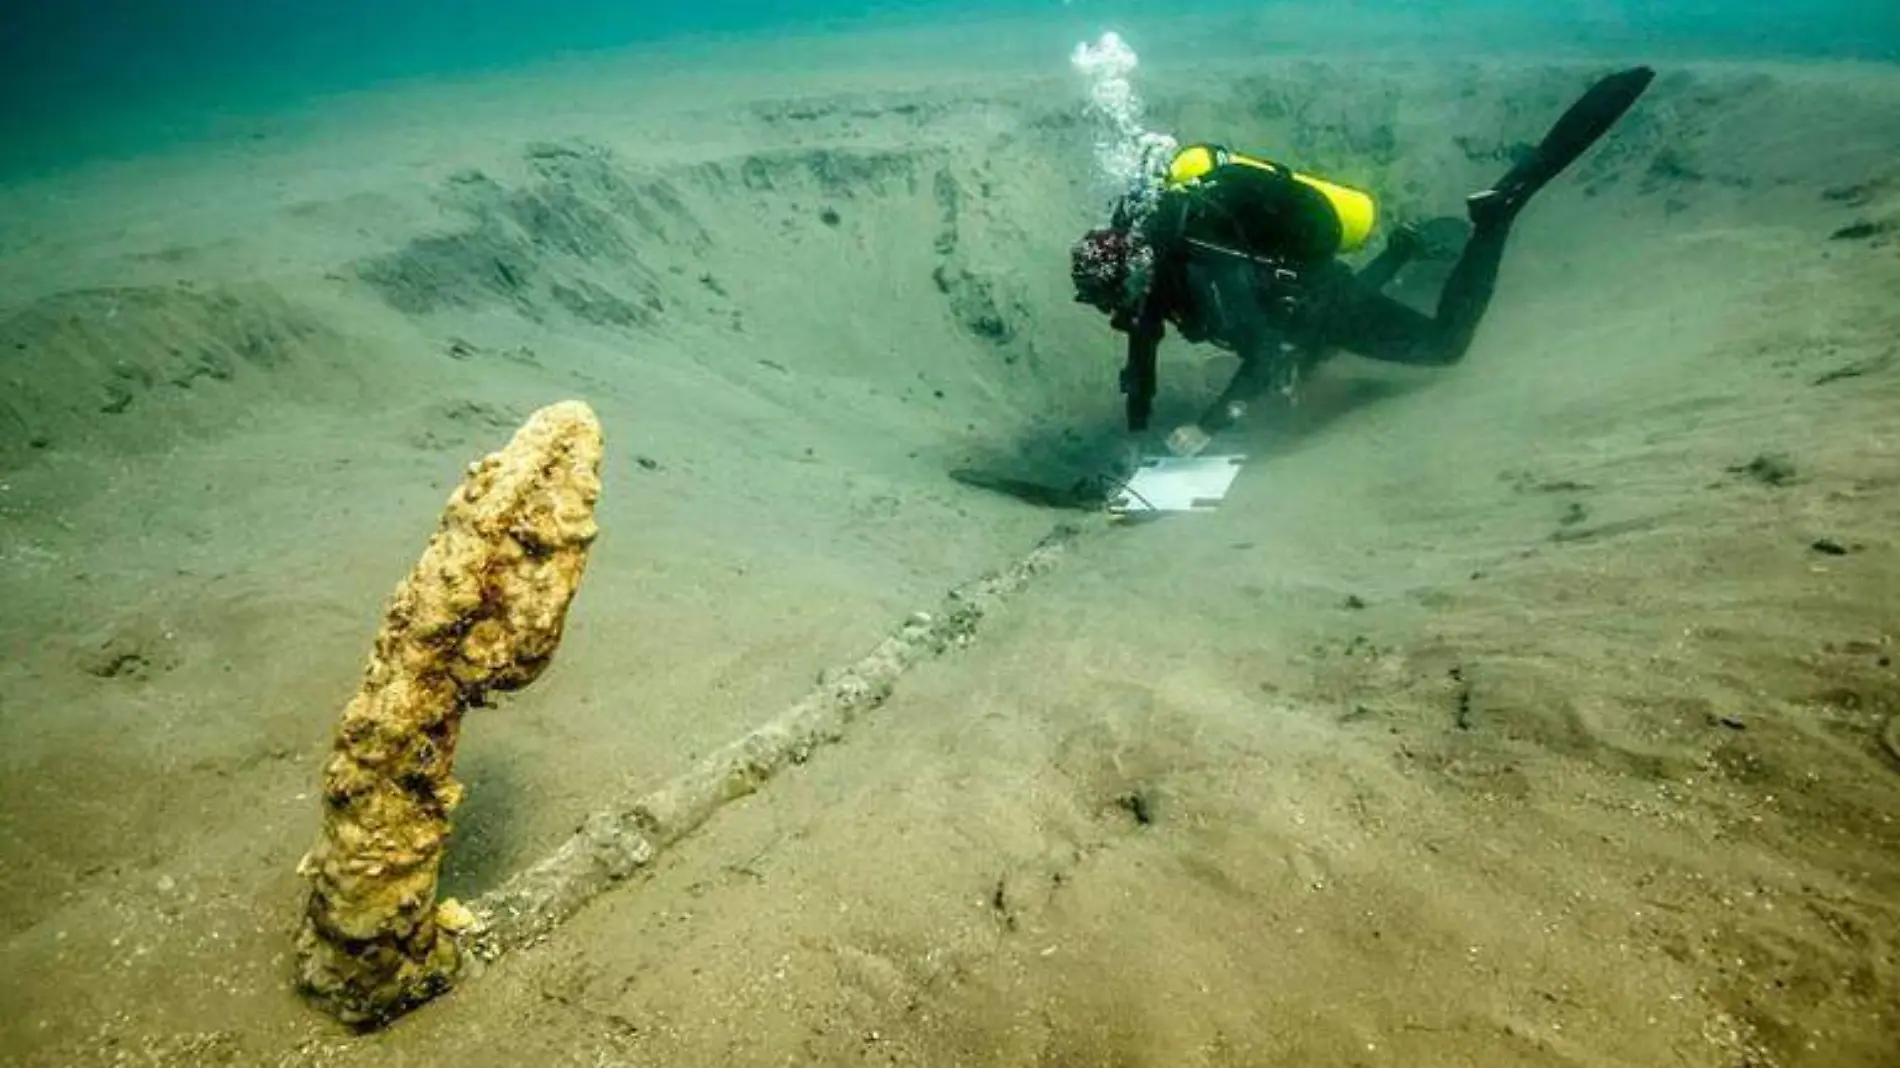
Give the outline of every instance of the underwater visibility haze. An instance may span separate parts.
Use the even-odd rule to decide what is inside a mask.
[[[139,4],[95,1],[9,9],[0,46],[0,1062],[25,1066],[688,1065],[1889,1065],[1900,1046],[1900,502],[1900,14],[1887,5],[1769,2],[1057,4]]]

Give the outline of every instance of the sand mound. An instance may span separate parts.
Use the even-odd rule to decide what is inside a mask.
[[[6,392],[0,400],[0,469],[25,464],[34,451],[54,448],[101,451],[163,448],[185,434],[213,429],[231,419],[234,410],[321,383],[341,364],[341,339],[319,316],[266,287],[107,287],[64,293],[38,300],[0,321]]]

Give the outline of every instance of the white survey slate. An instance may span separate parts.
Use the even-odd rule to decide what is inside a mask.
[[[1164,456],[1143,460],[1134,475],[1110,501],[1110,510],[1123,513],[1195,511],[1212,509],[1222,501],[1239,471],[1243,455],[1185,457]]]

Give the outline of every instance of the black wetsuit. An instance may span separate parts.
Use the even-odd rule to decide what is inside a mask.
[[[1441,294],[1435,316],[1428,316],[1380,292],[1413,252],[1409,244],[1393,243],[1357,275],[1331,254],[1338,245],[1338,221],[1320,193],[1289,175],[1243,163],[1229,163],[1211,170],[1198,184],[1166,191],[1141,226],[1143,242],[1153,250],[1152,273],[1139,304],[1115,313],[1114,326],[1130,335],[1123,379],[1129,429],[1146,430],[1156,384],[1156,351],[1169,323],[1188,341],[1207,341],[1237,353],[1243,365],[1198,425],[1210,433],[1230,422],[1231,405],[1287,383],[1339,348],[1373,359],[1413,365],[1445,366],[1462,359],[1490,302],[1513,212],[1482,213]]]
[[[1462,360],[1491,301],[1510,226],[1527,201],[1606,134],[1646,91],[1656,76],[1652,67],[1636,66],[1601,77],[1562,113],[1537,145],[1489,188],[1467,200],[1473,229],[1441,294],[1434,316],[1425,315],[1379,293],[1412,250],[1393,246],[1357,275],[1335,258],[1340,225],[1320,193],[1286,172],[1234,160],[1210,170],[1198,183],[1164,193],[1156,210],[1141,222],[1142,238],[1154,251],[1153,269],[1139,300],[1112,313],[1114,326],[1130,335],[1123,382],[1130,430],[1145,430],[1154,394],[1156,347],[1170,321],[1189,340],[1208,340],[1240,354],[1243,367],[1199,425],[1210,434],[1232,419],[1233,403],[1286,381],[1336,348],[1399,364],[1443,366]]]

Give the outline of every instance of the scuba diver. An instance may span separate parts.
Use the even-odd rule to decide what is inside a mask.
[[[1373,359],[1408,365],[1445,366],[1462,360],[1489,306],[1512,224],[1532,196],[1571,165],[1628,111],[1654,80],[1654,70],[1640,66],[1602,78],[1566,111],[1538,146],[1489,188],[1466,199],[1471,231],[1441,292],[1431,317],[1379,292],[1427,243],[1416,228],[1399,228],[1379,256],[1358,273],[1335,257],[1362,248],[1373,227],[1377,209],[1369,195],[1212,144],[1189,144],[1174,153],[1150,206],[1138,214],[1132,194],[1117,203],[1109,226],[1091,230],[1073,246],[1071,270],[1076,299],[1108,314],[1112,328],[1129,336],[1122,378],[1128,429],[1137,436],[1146,431],[1156,387],[1156,350],[1169,323],[1189,342],[1207,341],[1237,354],[1242,362],[1228,386],[1196,422],[1176,429],[1166,442],[1175,455],[1195,455],[1220,431],[1244,416],[1248,402],[1270,388],[1286,392],[1331,352],[1342,349]]]

